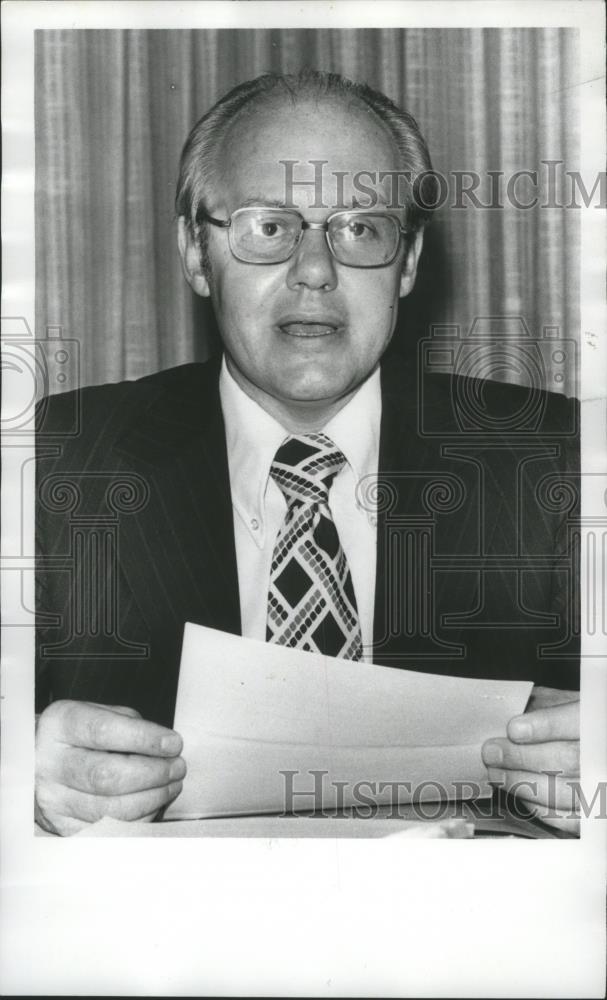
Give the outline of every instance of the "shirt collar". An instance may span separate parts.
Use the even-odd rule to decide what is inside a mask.
[[[377,475],[381,413],[381,400],[380,371],[378,366],[371,376],[362,384],[352,398],[324,427],[323,431],[343,453],[353,473],[356,484],[366,475]]]
[[[271,464],[278,449],[289,433],[286,429],[243,391],[228,370],[224,354],[220,373],[219,386],[221,404],[224,418],[233,505],[257,544],[263,546],[265,539],[265,499]],[[343,453],[353,472],[355,483],[367,475],[377,475],[381,410],[380,372],[378,367],[361,386],[352,398],[327,424],[322,430]]]
[[[220,373],[219,386],[221,404],[225,423],[232,503],[258,545],[263,545],[265,533],[264,515],[266,490],[271,464],[279,447],[288,435],[287,431],[269,414],[242,390],[228,370],[224,354]]]

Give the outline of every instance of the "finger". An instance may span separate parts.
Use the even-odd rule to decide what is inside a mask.
[[[147,814],[139,818],[138,822],[149,823],[153,822],[156,817],[159,813],[158,811],[151,813]]]
[[[551,810],[548,815],[541,807],[535,807],[534,814],[543,822],[549,826],[563,830],[573,836],[579,836],[580,830],[580,821],[579,817],[572,818],[570,814],[565,812],[563,815],[557,815]]]
[[[54,703],[56,707],[52,717],[53,734],[56,739],[69,745],[100,750],[128,752],[154,756],[177,756],[182,750],[183,742],[179,734],[155,723],[139,718],[132,718],[91,703],[66,701]]]
[[[514,770],[502,770],[490,767],[488,771],[489,781],[508,792],[529,803],[564,810],[571,814],[576,814],[577,796],[572,784],[558,775]]]
[[[135,718],[142,718],[141,714],[137,710],[130,707],[118,705],[109,705],[98,703],[94,703],[86,702],[91,705],[99,704],[99,707],[105,708],[123,715]]]
[[[488,740],[482,747],[482,758],[486,766],[533,772],[552,771],[559,771],[563,777],[579,777],[580,751],[579,741],[575,740],[533,744],[516,744],[505,738]]]
[[[540,686],[534,686],[527,708],[527,712],[548,707],[555,705],[579,701],[580,695],[579,691],[571,691],[551,688]]]
[[[108,817],[124,821],[135,821],[155,814],[178,796],[182,788],[182,782],[175,782],[163,787],[117,796],[99,796],[57,786],[55,790],[56,800],[55,809],[48,807],[50,791],[47,796],[46,814],[53,818],[53,813],[72,819],[79,820],[89,823],[96,822],[104,817]]]
[[[103,796],[111,796],[129,794],[148,789],[159,788],[184,778],[186,771],[185,761],[181,757],[171,758],[164,758],[141,755],[131,755],[88,750],[72,747],[66,747],[61,755],[54,779],[72,789]]]
[[[580,830],[580,819],[578,813],[574,814],[570,811],[566,810],[562,810],[535,804],[525,801],[525,812],[533,818],[537,818],[547,825],[561,830],[572,836],[579,836]],[[525,814],[525,819],[529,817]]]
[[[508,723],[507,734],[512,741],[522,743],[547,742],[563,740],[579,740],[579,702],[571,702],[526,713],[513,719]]]

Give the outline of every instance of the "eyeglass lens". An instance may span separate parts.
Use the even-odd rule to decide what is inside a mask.
[[[299,240],[303,222],[298,214],[278,210],[253,208],[240,210],[233,215],[230,234],[233,250],[240,259],[255,263],[276,263],[288,259]],[[378,214],[352,212],[338,214],[331,219],[328,229],[329,243],[338,261],[351,266],[379,266],[392,260],[396,252],[400,237],[399,225],[395,217]]]

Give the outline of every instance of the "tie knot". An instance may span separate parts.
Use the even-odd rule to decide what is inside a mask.
[[[281,490],[289,507],[298,502],[328,503],[329,491],[334,478],[346,463],[345,456],[326,435],[319,433],[291,436],[281,445],[276,454],[270,470],[270,474]]]

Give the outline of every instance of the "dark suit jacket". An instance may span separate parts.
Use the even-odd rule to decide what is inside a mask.
[[[38,574],[37,709],[60,697],[135,706],[145,717],[170,726],[173,719],[183,627],[189,621],[240,634],[240,615],[228,463],[218,388],[219,358],[205,364],[186,365],[132,382],[90,388],[44,400],[39,413],[37,504]],[[575,403],[554,394],[436,374],[420,379],[393,359],[382,367],[378,548],[373,659],[389,666],[468,676],[529,679],[551,687],[578,687],[576,600],[577,447]]]

